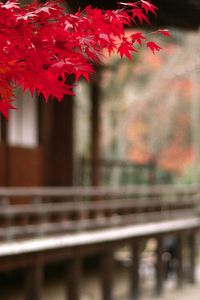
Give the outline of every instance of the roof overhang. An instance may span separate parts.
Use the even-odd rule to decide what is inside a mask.
[[[200,0],[152,0],[151,2],[159,8],[158,16],[152,18],[152,24],[159,27],[176,27],[181,29],[185,29],[196,30],[200,27]],[[83,8],[90,4],[94,7],[105,9],[116,9],[118,0],[78,0],[76,1],[72,0],[68,0],[69,5],[76,11],[79,7]]]

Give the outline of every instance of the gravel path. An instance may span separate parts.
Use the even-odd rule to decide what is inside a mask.
[[[193,286],[183,286],[183,288],[178,290],[165,291],[162,296],[158,297],[152,296],[145,297],[142,297],[141,300],[154,300],[152,299],[159,300],[200,300],[200,285],[197,285]]]
[[[146,296],[141,297],[141,300],[189,300],[200,300],[200,264],[197,268],[196,273],[196,283],[192,285],[190,284],[183,284],[182,288],[177,289],[175,285],[175,280],[172,279],[165,283],[165,284],[162,295],[158,297],[152,295]]]

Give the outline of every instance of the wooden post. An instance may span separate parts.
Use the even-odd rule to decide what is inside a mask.
[[[100,170],[99,166],[100,154],[100,88],[99,84],[100,76],[100,72],[98,69],[92,82],[91,83],[90,87],[91,95],[90,93],[91,105],[91,156],[91,185],[96,186],[98,186],[100,182]]]
[[[112,296],[113,278],[113,271],[114,263],[113,256],[113,252],[112,250],[108,250],[108,251],[103,253],[101,258],[100,265],[100,274],[101,280],[102,296],[102,300],[112,300]]]
[[[163,257],[163,237],[161,236],[160,235],[157,239],[157,248],[156,255],[157,253],[156,270],[156,285],[155,290],[156,288],[156,294],[159,295],[162,293],[163,285],[164,272]]]
[[[42,262],[38,262],[40,261],[37,262],[27,270],[26,277],[26,300],[42,300],[42,295],[43,277],[43,266]]]
[[[156,160],[153,156],[149,163],[149,171],[148,184],[152,185],[155,184],[156,184]]]
[[[3,116],[2,114],[0,119],[1,121],[1,141],[5,143],[7,143],[7,120]]]
[[[180,233],[177,238],[177,247],[176,251],[177,267],[177,284],[179,288],[182,286],[183,280],[183,235]]]
[[[69,186],[73,185],[73,178],[74,156],[74,123],[74,102],[73,97],[69,95],[65,95],[62,102],[54,101],[50,101],[47,106],[42,97],[42,95],[39,99],[41,102],[39,108],[40,108],[39,123],[39,140],[42,146],[43,151],[44,169],[44,179],[43,181],[44,185],[61,186]]]
[[[189,252],[189,282],[193,284],[195,283],[195,266],[196,250],[196,232],[195,230],[190,233],[189,234],[188,242]]]
[[[67,291],[68,297],[65,297],[69,300],[79,300],[80,298],[80,289],[82,270],[82,260],[80,257],[76,257],[76,258],[70,260],[68,264],[67,265],[67,275],[66,273],[67,281]]]
[[[131,269],[131,277],[130,294],[130,299],[133,300],[137,300],[139,297],[139,291],[140,293],[139,286],[139,276],[140,258],[140,243],[138,239],[135,239],[132,246],[132,259],[133,263]]]
[[[4,116],[2,114],[0,117],[1,126],[0,127],[0,140],[2,147],[2,154],[1,152],[2,157],[0,157],[0,163],[1,167],[0,176],[0,184],[4,186],[9,186],[9,156],[8,137],[8,123]]]

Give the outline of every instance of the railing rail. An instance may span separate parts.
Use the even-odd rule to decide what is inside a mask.
[[[147,184],[152,183],[150,184],[157,182],[158,178],[156,180],[156,164],[155,160],[151,160],[146,163],[138,163],[131,160],[123,160],[103,159],[95,160],[87,158],[81,158],[77,160],[77,170],[78,170],[76,178],[76,183],[85,186],[92,184],[92,171],[94,166],[98,174],[99,180],[99,185],[105,185],[109,186],[110,185],[117,184],[121,186],[130,184],[134,183],[136,184],[140,184],[143,182]]]
[[[197,186],[163,186],[133,186],[116,188],[100,187],[22,187],[0,188],[0,240],[3,241],[53,235],[80,231],[114,227],[140,223],[144,223],[165,220],[190,218],[197,215],[197,209],[199,197],[199,190]]]
[[[200,194],[200,186],[196,185],[187,185],[189,186],[183,185],[131,185],[127,186],[111,187],[106,187],[102,186],[96,187],[89,186],[85,187],[80,186],[68,187],[0,187],[0,197],[30,196],[39,196],[43,197],[48,196],[52,197],[55,196],[61,197],[72,196],[113,196],[125,194],[135,194],[142,195],[146,194],[157,195],[178,194],[183,195],[196,194]]]

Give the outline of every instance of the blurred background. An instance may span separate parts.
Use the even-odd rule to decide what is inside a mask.
[[[101,122],[101,149],[104,159],[118,161],[118,166],[109,167],[110,177],[106,183],[106,177],[102,178],[104,184],[116,185],[121,184],[131,184],[133,179],[137,183],[146,183],[147,179],[144,172],[135,176],[131,176],[131,164],[139,164],[144,165],[155,164],[157,183],[193,183],[197,181],[199,149],[199,123],[200,119],[199,113],[199,80],[200,64],[198,60],[199,46],[199,31],[194,32],[170,29],[172,38],[157,38],[158,42],[163,47],[162,51],[154,55],[144,49],[139,55],[133,55],[133,61],[124,60],[120,61],[118,57],[111,57],[105,64],[101,73],[100,85],[102,98],[100,124]],[[88,98],[89,90],[87,83],[82,82],[76,86],[76,117],[78,121],[76,126],[77,156],[88,157],[90,141],[89,143],[90,110]],[[120,161],[129,161],[128,166],[120,167]]]
[[[89,83],[83,80],[75,85],[75,97],[66,96],[64,103],[50,103],[46,105],[39,96],[39,101],[34,101],[28,92],[16,91],[17,98],[16,105],[18,109],[10,113],[8,122],[1,118],[0,161],[0,184],[2,188],[21,187],[91,187],[123,187],[122,192],[136,185],[146,186],[169,185],[184,187],[184,192],[195,186],[196,203],[195,212],[199,209],[200,157],[200,35],[199,27],[200,21],[200,6],[199,1],[186,0],[181,3],[161,0],[156,3],[160,9],[160,17],[151,21],[160,27],[167,26],[172,37],[155,36],[155,40],[163,49],[154,55],[144,48],[139,54],[133,55],[132,62],[126,59],[120,60],[117,56],[105,57]],[[177,270],[178,260],[175,254],[178,242],[175,235],[168,235],[161,255],[164,263],[164,290],[162,295],[153,291],[156,284],[156,266],[158,239],[153,237],[141,242],[139,274],[141,279],[141,299],[146,300],[154,299],[173,300],[199,300],[200,270],[198,242],[199,238],[197,234],[195,269],[196,284],[192,285],[183,280],[182,289],[177,289]],[[47,264],[43,273],[44,281],[41,294],[25,299],[36,300],[77,300],[78,296],[66,297],[66,277],[70,275],[62,261]],[[135,296],[129,296],[130,272],[134,263],[134,257],[129,243],[124,243],[115,250],[113,256],[116,267],[114,276],[113,299],[124,300],[139,299]],[[24,278],[31,275],[20,268],[10,268],[0,273],[0,300],[23,300],[27,289],[24,285]],[[83,258],[83,278],[80,289],[80,300],[97,300],[102,299],[97,269],[100,264],[100,256],[95,254]],[[46,215],[39,223],[28,217],[23,219],[15,218],[11,228],[36,224],[43,225],[47,222],[58,222]],[[15,241],[15,236],[9,230],[10,223],[1,219],[1,235],[5,234],[5,238],[1,243]],[[30,205],[28,198],[14,197],[13,201],[6,202],[3,189],[0,193],[3,205]],[[184,270],[188,268],[189,249],[183,245]],[[146,35],[151,33],[143,27],[138,29]],[[83,199],[81,193],[76,199],[72,197],[68,201]],[[164,213],[164,218],[171,220],[171,214]],[[184,198],[182,193],[174,208]],[[104,296],[103,300],[111,300],[110,296]],[[181,218],[189,218],[182,213]],[[103,2],[101,5],[106,8],[107,4]],[[108,272],[104,265],[103,273]],[[146,223],[148,218],[144,222],[140,220],[140,224]],[[95,219],[95,212],[91,218]],[[73,215],[72,220],[77,221]],[[53,198],[52,203],[57,203]]]

